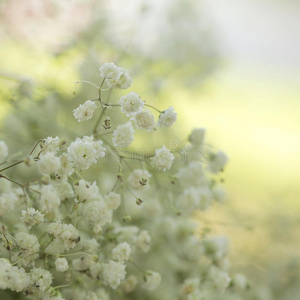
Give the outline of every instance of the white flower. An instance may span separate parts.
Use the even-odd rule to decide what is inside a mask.
[[[215,259],[217,258],[221,258],[225,256],[227,251],[228,246],[228,242],[226,238],[224,237],[212,237],[210,238],[205,240],[204,243],[206,255],[207,255]]]
[[[73,268],[78,271],[81,271],[89,269],[93,264],[94,262],[92,257],[85,255],[87,256],[82,256],[79,258],[73,260],[72,263]]]
[[[23,256],[26,260],[26,257],[28,257],[30,261],[33,260],[38,257],[38,253],[40,248],[40,245],[36,236],[34,235],[28,234],[24,232],[18,232],[15,237],[18,245],[22,251],[22,258]],[[36,252],[36,256],[31,254],[35,254]]]
[[[131,122],[127,122],[127,123],[120,125],[117,126],[113,133],[113,137],[112,141],[114,145],[114,146],[124,148],[130,145],[134,139],[134,130],[132,125]]]
[[[200,293],[199,289],[200,283],[200,282],[199,278],[188,278],[190,279],[186,279],[183,284],[180,291],[181,296],[185,299],[190,299],[186,296],[195,295],[196,295]]]
[[[73,114],[74,116],[78,121],[79,122],[91,119],[97,107],[94,101],[88,100],[83,104],[81,104],[78,108],[74,110]]]
[[[108,209],[104,202],[102,201],[92,201],[88,203],[83,204],[82,213],[84,217],[89,223],[93,224],[97,224],[101,226],[103,226],[106,224],[111,222],[112,218],[112,211]]]
[[[47,137],[45,140],[41,141],[40,146],[42,149],[42,154],[46,153],[51,152],[55,154],[58,152],[60,144],[61,144],[59,137],[54,137],[56,138],[51,137]]]
[[[171,151],[164,146],[161,148],[156,150],[155,156],[156,157],[152,158],[152,164],[156,169],[165,171],[171,168],[172,165],[175,157],[174,156],[171,152],[169,152]]]
[[[39,202],[40,210],[44,212],[50,212],[58,208],[61,202],[58,194],[56,189],[50,184],[51,185],[43,185],[40,191],[41,193]]]
[[[31,284],[35,285],[39,290],[43,292],[44,291],[48,288],[49,288],[52,282],[52,274],[48,271],[44,269],[40,268],[32,268],[30,272]]]
[[[100,141],[93,141],[93,137],[85,137],[81,139],[77,138],[74,143],[73,141],[71,144],[68,148],[68,155],[70,160],[74,165],[76,167],[81,170],[83,170],[87,169],[93,164],[97,163],[97,159],[101,157],[104,157],[105,153],[105,149],[101,146],[103,142],[99,140]]]
[[[128,117],[133,116],[142,112],[144,106],[144,102],[141,99],[139,95],[134,92],[131,92],[126,95],[127,96],[122,96],[119,101],[118,103],[121,105],[121,111],[127,115]]]
[[[188,138],[189,142],[195,147],[201,147],[203,145],[205,137],[205,128],[194,128]]]
[[[128,73],[125,69],[118,67],[113,63],[104,63],[100,68],[100,74],[101,76],[106,78],[107,86],[122,89],[126,89],[130,87],[132,83],[132,80]]]
[[[229,285],[231,280],[227,272],[223,271],[219,269],[214,266],[211,266],[210,271],[209,269],[208,277],[214,284],[218,291],[223,292],[224,292]]]
[[[118,208],[120,206],[121,202],[121,198],[120,194],[118,194],[114,192],[111,192],[106,195],[105,194],[104,200],[108,209],[110,210],[114,210]]]
[[[13,210],[18,200],[17,196],[12,192],[7,192],[0,195],[0,215],[3,215]]]
[[[222,171],[228,160],[228,158],[226,154],[220,151],[221,152],[219,152],[215,154],[211,154],[210,159],[210,161],[208,169],[213,173],[217,173],[221,171]]]
[[[135,290],[136,286],[137,286],[138,280],[136,276],[135,275],[131,275],[129,276],[123,281],[121,285],[122,289],[125,293],[129,293]]]
[[[67,271],[69,267],[68,264],[68,260],[67,262],[66,258],[57,258],[55,261],[55,267],[58,272],[63,272]]]
[[[131,174],[127,179],[130,186],[137,190],[141,190],[147,188],[145,187],[149,187],[149,180],[152,176],[147,170],[139,169],[134,169]]]
[[[21,212],[22,216],[20,219],[30,228],[34,226],[43,222],[44,222],[44,213],[43,215],[40,211],[33,209],[35,208],[27,208],[27,210],[22,210]]]
[[[186,167],[180,168],[177,174],[177,177],[179,181],[183,186],[188,187],[194,186],[195,187],[203,186],[205,185],[206,187],[207,181],[204,172],[202,164],[198,162],[192,162]]]
[[[142,285],[141,286],[145,289],[149,291],[153,291],[157,289],[161,282],[161,276],[159,273],[149,270],[147,272],[146,270],[144,277],[144,281]]]
[[[197,189],[193,187],[192,187],[185,189],[183,193],[179,196],[178,201],[178,205],[181,210],[183,210],[183,212],[187,212],[189,213],[195,210],[198,206],[200,201],[200,197],[199,193]]]
[[[30,282],[30,278],[28,274],[26,274],[24,269],[22,268],[19,269],[17,266],[12,266],[8,260],[4,258],[0,258],[0,289],[10,289],[13,291],[20,292],[24,290],[29,284]]]
[[[126,273],[125,268],[127,267],[123,264],[118,262],[112,261],[107,262],[109,263],[103,264],[103,270],[102,274],[103,282],[105,285],[109,285],[111,288],[115,289],[120,285],[121,281],[125,279]]]
[[[165,110],[160,114],[159,119],[157,123],[158,126],[161,127],[168,127],[172,126],[172,124],[176,121],[177,117],[177,113],[175,111],[173,107],[169,107],[169,108]]]
[[[135,123],[135,126],[139,129],[144,130],[142,129],[149,131],[149,132],[153,130],[155,126],[155,122],[153,114],[148,110],[146,109],[137,114],[132,117],[132,121],[133,119]]]
[[[59,177],[68,178],[66,177],[71,176],[74,171],[71,161],[69,160],[69,156],[65,153],[64,153],[60,156],[60,160],[61,166],[57,173],[57,174]]]
[[[151,237],[148,232],[149,231],[144,230],[142,231],[141,231],[137,238],[136,244],[139,249],[143,252],[148,252],[150,248]]]
[[[100,198],[100,195],[98,187],[96,183],[97,182],[94,182],[91,184],[88,182],[82,179],[78,182],[78,185],[75,185],[75,190],[77,194],[80,201],[96,199]]]
[[[61,200],[61,201],[65,200],[69,198],[73,198],[75,194],[74,193],[72,186],[68,183],[69,182],[65,180],[61,180],[53,183]]]
[[[0,141],[0,162],[3,162],[6,158],[8,155],[8,148],[5,142],[4,141]]]
[[[58,222],[54,223],[50,223],[47,230],[48,234],[53,237],[64,246],[65,250],[68,250],[74,248],[80,240],[79,233],[77,229],[71,224],[66,224]]]
[[[61,167],[61,163],[59,157],[56,157],[54,153],[48,152],[47,153],[41,156],[37,164],[39,172],[43,175],[49,175],[53,173],[56,173]]]
[[[126,242],[124,242],[120,244],[112,250],[113,259],[118,261],[119,262],[123,263],[127,261],[128,261],[129,257],[130,257],[131,249],[130,245]]]

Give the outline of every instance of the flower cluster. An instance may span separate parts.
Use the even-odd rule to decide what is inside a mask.
[[[50,136],[39,141],[27,156],[19,162],[10,164],[8,147],[4,141],[0,141],[0,157],[2,169],[0,173],[0,237],[0,290],[16,291],[29,299],[75,300],[88,299],[98,300],[121,299],[221,299],[232,296],[236,299],[246,299],[249,283],[243,274],[231,274],[227,257],[228,247],[226,238],[209,236],[204,231],[201,236],[197,234],[197,224],[192,218],[195,210],[207,210],[216,202],[223,202],[225,196],[219,175],[225,168],[228,158],[222,151],[212,152],[211,147],[205,147],[205,129],[194,129],[180,150],[166,147],[167,141],[148,151],[146,156],[134,151],[135,130],[144,130],[144,135],[153,130],[172,126],[178,117],[173,106],[162,111],[150,105],[134,92],[129,92],[113,103],[110,98],[111,92],[104,95],[103,90],[128,89],[133,83],[128,71],[111,63],[104,63],[100,69],[101,82],[97,90],[97,99],[86,101],[72,112],[78,122],[93,122],[94,115],[98,115],[93,131],[88,135],[66,140]],[[34,176],[24,184],[5,174],[6,169],[17,170],[17,164],[23,164]],[[114,121],[113,112],[123,115],[128,120],[120,124]],[[182,151],[201,153],[188,161],[184,159]],[[154,116],[152,109],[159,115]]]

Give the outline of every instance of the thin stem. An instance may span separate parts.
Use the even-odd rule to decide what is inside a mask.
[[[32,154],[36,148],[42,140],[40,140],[42,139],[38,140],[36,144],[34,146],[29,155],[33,155]]]
[[[0,172],[4,171],[19,164],[24,162],[24,160],[20,160],[22,161],[19,161],[7,167],[0,170]]]
[[[83,81],[76,81],[75,84],[75,88],[76,90],[76,85],[79,83],[87,83],[97,88],[98,89],[100,88],[95,84],[91,82],[86,80],[81,80]]]
[[[148,104],[144,104],[144,105],[153,109],[160,113],[161,113],[163,112],[159,110],[153,106]]]

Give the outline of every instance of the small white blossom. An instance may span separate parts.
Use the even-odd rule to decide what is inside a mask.
[[[172,165],[175,157],[174,156],[169,149],[168,149],[164,146],[161,148],[156,150],[155,156],[156,157],[152,158],[152,164],[156,169],[165,171],[171,168]]]
[[[195,128],[191,133],[188,138],[189,142],[193,145],[192,146],[199,148],[202,147],[204,142],[205,136],[205,128]]]
[[[128,73],[125,69],[118,67],[113,63],[104,63],[100,68],[100,75],[106,79],[107,84],[109,87],[113,87],[121,89],[126,89],[130,87],[132,83],[132,80]]]
[[[32,208],[27,208],[27,210],[22,210],[21,213],[22,215],[21,220],[30,228],[43,222],[44,222],[44,214],[43,214],[39,211],[31,207]]]
[[[118,103],[121,105],[121,111],[127,115],[128,117],[133,116],[142,112],[144,106],[144,102],[141,99],[139,95],[134,92],[131,92],[126,95],[127,96],[122,96],[119,101]]]
[[[150,271],[146,271],[144,277],[144,281],[142,285],[141,286],[145,289],[149,291],[153,291],[157,289],[161,282],[161,275],[157,272],[156,272],[149,270]]]
[[[135,275],[131,275],[129,276],[123,281],[121,285],[122,289],[125,293],[129,293],[135,290],[136,287],[138,283],[138,280],[136,276]]]
[[[190,278],[185,280],[181,288],[180,293],[184,300],[185,298],[186,300],[193,299],[199,299],[190,297],[195,295],[198,296],[198,295],[200,296],[199,285],[200,287],[200,282],[199,278]],[[200,297],[198,298],[201,299]]]
[[[116,126],[118,127],[114,130],[113,134],[113,138],[112,141],[115,147],[119,147],[123,148],[127,147],[131,144],[134,139],[134,130],[132,125],[131,122],[127,122],[127,123]]]
[[[65,153],[64,153],[60,156],[60,160],[61,166],[57,173],[57,174],[59,177],[68,178],[66,177],[71,176],[74,171],[71,161],[69,160],[69,156]]]
[[[178,179],[181,184],[186,187],[193,187],[191,186],[197,187],[207,185],[207,182],[202,164],[198,162],[192,162],[187,166],[179,169],[177,176]]]
[[[81,104],[78,108],[74,110],[73,114],[74,116],[78,121],[79,122],[91,119],[97,107],[94,101],[88,100],[83,104]]]
[[[52,236],[57,239],[57,241],[61,243],[67,251],[68,250],[74,248],[80,240],[78,230],[71,224],[66,224],[57,222],[55,223],[50,223],[48,227],[47,231],[50,236]]]
[[[17,196],[12,192],[7,192],[0,195],[0,215],[3,215],[13,210],[18,200]]]
[[[41,141],[40,146],[42,149],[42,154],[44,154],[50,152],[56,154],[58,152],[61,142],[59,138],[60,137],[54,137],[56,138],[51,137],[47,137],[46,139]]]
[[[74,143],[73,141],[68,148],[68,155],[70,160],[74,165],[76,167],[81,170],[83,170],[87,169],[93,164],[97,163],[97,159],[101,157],[104,157],[105,153],[105,148],[101,146],[103,142],[101,140],[97,141],[93,141],[93,138],[89,137],[85,137],[81,139],[77,138]]]
[[[146,188],[149,188],[149,179],[153,176],[146,170],[140,169],[136,169],[134,170],[133,170],[129,177],[127,179],[130,186],[137,190],[142,190]]]
[[[66,259],[67,258],[57,258],[55,261],[55,267],[58,272],[63,272],[67,271],[69,267],[68,262]]]
[[[61,180],[53,183],[54,186],[62,202],[63,201],[67,199],[72,198],[73,198],[75,194],[74,193],[72,186],[65,180]]]
[[[40,158],[37,164],[39,172],[43,175],[51,175],[49,174],[56,173],[61,167],[61,163],[59,157],[55,156],[55,154],[50,152],[48,152],[43,155]]]
[[[214,285],[218,291],[223,292],[224,292],[229,285],[231,280],[227,272],[221,270],[214,266],[211,266],[210,271],[209,269],[208,277],[214,284]]]
[[[3,162],[6,158],[8,155],[8,148],[5,142],[4,141],[0,141],[0,162]]]
[[[120,194],[118,194],[114,192],[111,192],[106,195],[105,194],[104,200],[108,209],[111,210],[115,210],[120,206],[121,202],[121,198]]]
[[[43,185],[40,191],[41,192],[39,204],[41,212],[50,212],[54,210],[59,207],[59,206],[61,202],[57,191],[51,184],[49,185]]]
[[[30,272],[31,284],[36,286],[39,290],[43,292],[52,285],[52,274],[48,271],[44,269],[40,268],[32,268]]]
[[[89,223],[94,224],[100,224],[98,225],[103,226],[106,224],[111,222],[112,218],[112,211],[107,208],[106,204],[102,201],[92,201],[84,204],[82,208],[82,213],[84,217]]]
[[[113,259],[117,260],[117,261],[122,263],[126,262],[129,258],[130,257],[131,249],[130,245],[126,242],[124,242],[120,244],[112,250]]]
[[[24,290],[28,286],[30,282],[30,278],[23,268],[19,268],[16,266],[12,266],[8,260],[4,258],[0,258],[0,289],[10,289],[13,291],[20,292]]]
[[[126,273],[125,269],[126,267],[125,265],[119,262],[112,261],[108,261],[110,262],[103,264],[103,269],[102,276],[103,282],[105,285],[109,285],[111,288],[115,289],[120,285],[121,281],[125,279]]]
[[[149,231],[144,230],[142,231],[141,231],[137,238],[136,245],[142,252],[148,252],[150,248],[151,237],[148,232]]]
[[[91,184],[88,182],[82,179],[81,179],[75,187],[75,190],[77,194],[80,201],[96,199],[100,199],[100,195],[98,187],[96,183],[97,182],[94,182]]]
[[[210,158],[209,168],[208,169],[213,173],[217,173],[221,171],[222,171],[228,160],[228,158],[226,154],[220,151],[221,152],[215,153],[217,154],[212,154]]]
[[[145,130],[149,131],[149,132],[153,130],[155,126],[155,122],[153,114],[148,110],[146,109],[137,114],[132,117],[132,121],[133,119],[135,123],[135,125],[138,129]]]
[[[26,265],[38,257],[38,253],[40,248],[40,245],[36,236],[34,235],[28,234],[24,232],[18,232],[15,237],[17,244],[20,248],[22,251],[20,256],[25,259],[24,264],[25,265]]]
[[[173,107],[169,107],[169,108],[165,110],[160,114],[159,119],[157,123],[158,126],[161,127],[168,127],[172,126],[174,122],[175,122],[177,118],[177,114],[174,109]]]

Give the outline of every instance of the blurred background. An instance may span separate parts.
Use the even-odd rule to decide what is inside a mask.
[[[95,90],[86,84],[78,84],[74,95],[74,82],[78,80],[89,80],[98,84],[99,78],[98,67],[105,62],[114,62],[121,67],[128,68],[134,80],[132,89],[153,105],[162,110],[173,105],[179,114],[178,122],[174,127],[151,136],[157,146],[165,135],[182,142],[194,127],[206,127],[208,142],[227,153],[231,159],[223,175],[227,192],[227,202],[207,212],[196,215],[200,228],[229,237],[231,247],[232,268],[249,276],[253,281],[269,287],[261,290],[264,300],[272,293],[275,299],[295,300],[300,298],[300,234],[300,61],[300,2],[296,0],[151,0],[111,1],[91,0],[0,0],[0,101],[1,139],[7,140],[11,152],[17,156],[31,148],[35,141],[50,135],[58,135],[74,137],[89,130],[77,124],[72,115],[72,110],[95,95]],[[133,144],[138,149],[154,146],[150,139],[142,144]],[[117,99],[122,93],[112,95]]]

